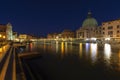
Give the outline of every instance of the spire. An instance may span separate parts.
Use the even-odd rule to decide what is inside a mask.
[[[91,18],[92,16],[92,14],[90,10],[89,10],[87,18]]]
[[[8,21],[7,26],[11,26],[11,23],[9,22]]]

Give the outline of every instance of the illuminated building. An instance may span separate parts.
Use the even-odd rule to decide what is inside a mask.
[[[28,40],[27,39],[27,35],[25,34],[20,34],[18,38],[19,38],[20,42]]]
[[[64,38],[75,38],[75,33],[72,31],[68,29],[66,29],[61,33],[61,37]]]
[[[116,19],[118,20],[114,20],[105,22],[102,23],[102,31],[103,37],[108,37],[116,39],[120,38],[120,19]]]
[[[79,28],[76,32],[76,37],[79,38],[88,38],[95,37],[96,36],[95,32],[96,34],[95,30],[98,28],[98,24],[95,18],[92,17],[92,13],[90,12],[88,12],[88,16],[87,17],[83,22],[82,27]]]
[[[36,39],[38,38],[32,35],[24,34],[19,34],[18,38],[20,42],[27,41],[31,41],[32,39]]]
[[[100,38],[106,40],[106,39],[109,40],[107,39],[111,40],[109,39],[116,40],[120,40],[120,19],[118,19],[110,21],[103,22],[101,26],[98,26],[98,24],[96,20],[96,19],[91,16],[91,12],[88,12],[88,15],[87,20],[86,18],[83,22],[82,27],[79,28],[76,32],[76,37],[79,38],[85,38],[83,39],[95,37],[96,38]]]
[[[18,36],[17,32],[13,32],[13,40],[17,39],[18,37]]]
[[[48,34],[47,37],[49,39],[55,39],[58,35],[58,33],[50,33],[52,34]]]
[[[12,26],[9,22],[8,24],[0,24],[0,40],[13,40],[13,37]]]

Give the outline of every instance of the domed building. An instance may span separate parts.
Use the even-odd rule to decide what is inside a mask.
[[[77,35],[75,36],[78,38],[88,38],[95,37],[95,29],[98,27],[98,23],[96,19],[92,17],[92,13],[90,12],[88,12],[88,14],[87,18],[83,21],[82,25],[83,26],[79,28],[76,32]]]
[[[83,22],[82,27],[87,27],[85,28],[92,27],[97,27],[98,25],[98,24],[95,18],[93,18],[91,12],[88,12],[88,16]]]

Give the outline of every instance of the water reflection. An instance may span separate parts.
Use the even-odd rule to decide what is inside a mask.
[[[79,43],[79,53],[81,58],[82,56],[82,51],[83,47],[82,49],[82,43]]]
[[[56,43],[51,43],[53,44],[49,43],[39,44],[39,48],[42,48],[39,50],[42,50],[48,53],[49,53],[49,52],[59,56],[63,58],[65,56],[69,57],[70,55],[72,58],[72,54],[74,56],[77,54],[80,59],[85,59],[89,61],[92,61],[92,63],[98,63],[101,62],[96,60],[101,60],[101,61],[106,64],[112,64],[114,63],[116,68],[120,70],[120,49],[117,50],[112,48],[111,50],[111,45],[109,44],[104,44],[104,47],[99,45],[100,44],[92,43],[78,43],[76,44],[75,42],[75,44],[71,42],[60,42],[56,41]],[[36,46],[31,44],[31,47],[30,47],[32,51],[33,46],[34,47]],[[3,49],[0,49],[0,53],[2,50]],[[38,45],[37,43],[36,45]],[[111,65],[107,65],[109,66]],[[113,53],[115,54],[112,54]]]
[[[58,42],[58,41],[56,41],[56,53],[58,53],[58,47],[59,49],[58,45],[59,47]]]
[[[90,51],[89,50],[89,45],[91,44],[87,43],[86,44],[86,52]]]
[[[97,44],[91,43],[90,47],[91,55],[92,62],[95,62],[97,58]]]
[[[3,48],[0,47],[0,53],[2,53],[3,52]]]
[[[73,50],[73,45],[72,44],[74,43],[70,42],[69,47],[70,48],[69,51],[70,52],[74,51]]]
[[[33,44],[31,42],[29,46],[30,51],[32,51],[33,47]]]
[[[110,63],[111,51],[111,45],[109,44],[105,44],[104,47],[104,57],[108,64],[109,63]]]
[[[64,50],[65,52],[64,48],[65,50],[64,46],[64,42],[61,42],[61,52],[62,58],[64,55]]]
[[[43,47],[44,51],[46,50],[46,46],[45,42]]]
[[[65,53],[69,52],[68,51],[68,44],[69,43],[65,42]]]

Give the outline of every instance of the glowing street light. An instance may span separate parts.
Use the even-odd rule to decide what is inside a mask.
[[[110,40],[110,38],[105,38],[105,40]]]
[[[2,37],[1,33],[0,36],[1,37]]]
[[[95,37],[91,38],[91,40],[96,41],[97,38],[93,38]]]
[[[5,36],[2,37],[5,39]]]

